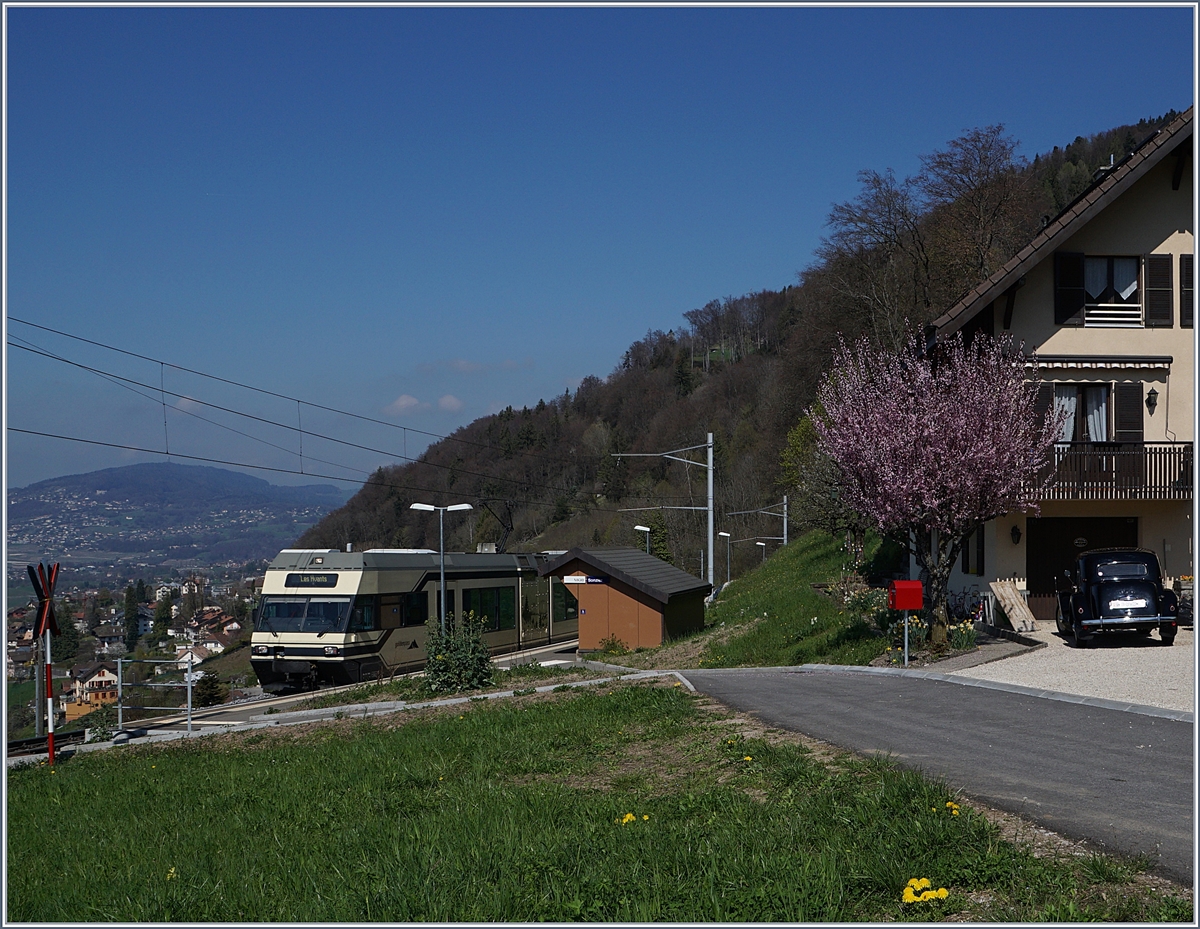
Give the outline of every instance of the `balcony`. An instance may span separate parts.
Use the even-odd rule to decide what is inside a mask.
[[[1193,474],[1193,445],[1189,442],[1159,443],[1063,443],[1054,448],[1055,481],[1043,494],[1043,500],[1192,500]]]

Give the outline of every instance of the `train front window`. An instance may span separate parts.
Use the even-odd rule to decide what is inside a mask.
[[[350,604],[350,598],[312,597],[268,597],[263,599],[255,626],[256,631],[276,633],[293,632],[326,633],[344,631]]]

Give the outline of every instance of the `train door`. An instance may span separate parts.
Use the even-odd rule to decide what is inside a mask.
[[[558,577],[550,576],[550,586],[551,613],[550,624],[550,641],[561,641],[578,637],[579,611],[578,598]]]

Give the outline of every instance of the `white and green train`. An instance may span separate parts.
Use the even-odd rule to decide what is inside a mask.
[[[430,550],[369,550],[361,552],[286,549],[268,566],[252,634],[252,667],[266,692],[377,680],[423,667],[426,657],[427,622],[440,616],[440,555]],[[538,566],[547,560],[547,553],[511,554],[445,553],[447,615],[471,612],[485,623],[484,640],[496,654],[574,639],[578,633],[577,600],[560,580],[538,577]]]

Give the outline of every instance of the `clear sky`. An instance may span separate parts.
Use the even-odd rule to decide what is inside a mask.
[[[818,245],[831,204],[854,197],[862,168],[917,171],[920,157],[973,127],[1003,123],[1029,157],[1085,135],[1193,104],[1194,32],[1192,8],[774,8],[770,9],[50,8],[6,7],[6,413],[9,427],[286,469],[318,474],[351,476],[420,451],[428,437],[233,388],[18,324],[14,317],[167,362],[415,430],[445,435],[481,415],[558,396],[589,374],[606,376],[647,329],[680,327],[683,313],[713,299],[792,284]],[[161,457],[8,432],[7,486]],[[202,407],[202,401],[369,447],[358,449]],[[13,346],[18,343],[154,387],[135,389]],[[259,470],[276,484],[315,479]]]

